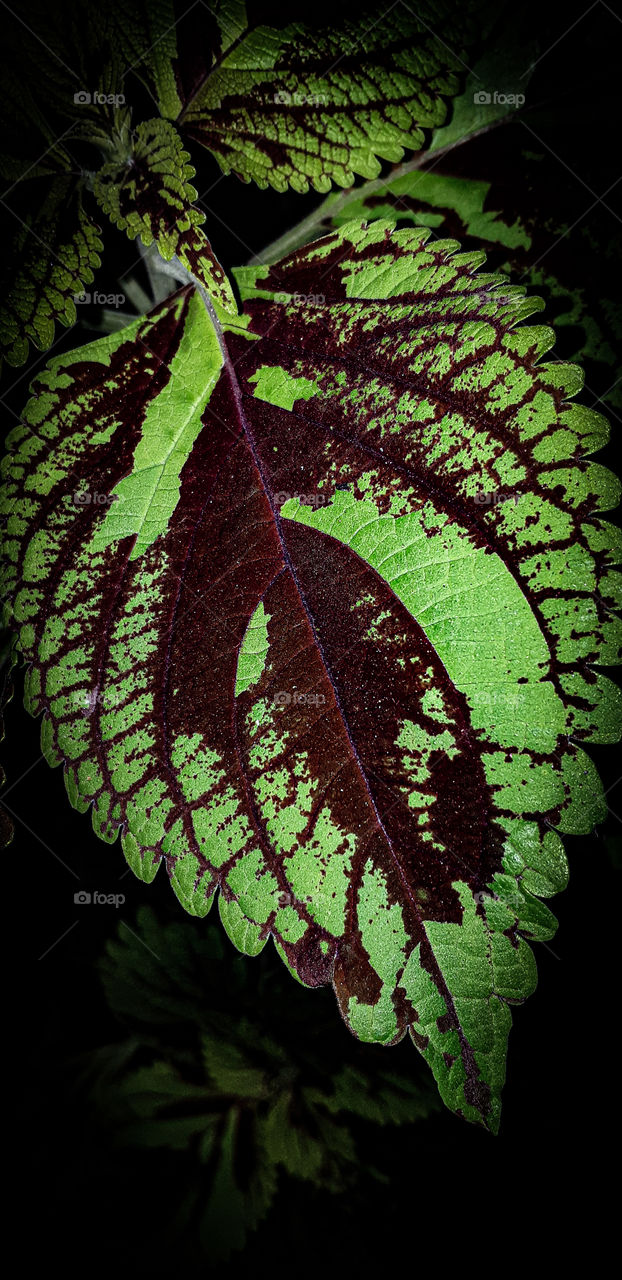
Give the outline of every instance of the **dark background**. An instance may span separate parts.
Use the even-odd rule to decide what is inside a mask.
[[[544,1262],[541,1243],[535,1251],[529,1236],[543,1231],[554,1251],[560,1234],[584,1226],[596,1248],[608,1222],[607,1191],[617,1154],[614,1132],[618,1114],[619,902],[622,769],[617,748],[592,750],[611,808],[606,822],[591,836],[565,840],[571,871],[570,887],[553,904],[560,926],[551,946],[536,946],[539,990],[514,1014],[501,1131],[495,1139],[443,1111],[396,1136],[389,1186],[343,1199],[284,1177],[275,1209],[231,1266],[269,1265],[282,1271],[391,1266],[406,1248],[405,1265],[413,1268],[433,1254],[442,1267],[461,1268],[466,1258],[483,1268]],[[94,965],[123,917],[133,926],[137,906],[148,900],[163,921],[177,919],[181,910],[162,872],[148,888],[127,872],[119,844],[107,847],[93,836],[89,821],[70,809],[60,775],[40,759],[39,726],[22,711],[19,685],[8,711],[3,760],[17,830],[5,855],[7,908],[18,924],[18,965],[6,971],[24,973],[23,1021],[13,1039],[15,1084],[27,1086],[16,1109],[13,1084],[6,1099],[18,1125],[31,1227],[23,1245],[89,1270],[111,1266],[168,1275],[178,1255],[178,1242],[167,1233],[167,1210],[178,1174],[178,1162],[162,1153],[112,1154],[90,1112],[75,1098],[67,1060],[121,1034],[101,992]],[[550,251],[549,263],[587,291],[598,314],[602,289],[619,294],[620,276],[616,263],[622,212],[620,173],[620,77],[622,30],[619,11],[598,1],[593,5],[523,7],[525,43],[537,26],[545,53],[530,83],[524,119],[546,145],[528,137],[520,120],[460,148],[442,170],[486,179],[508,198],[495,208],[534,210],[542,237],[554,246],[558,222],[590,227],[590,242],[572,233]],[[315,207],[322,197],[264,192],[221,176],[215,162],[194,148],[193,159],[213,247],[226,268],[244,261]],[[601,402],[612,423],[612,444],[599,458],[616,469],[622,417],[612,385],[621,372],[588,363],[583,403]],[[26,398],[29,375],[46,362],[44,352],[21,369],[6,369],[0,387],[9,429]],[[94,287],[111,293],[136,256],[134,246],[111,230],[109,250]],[[122,909],[74,907],[77,888],[127,895]],[[577,333],[561,330],[555,354],[576,356]],[[524,162],[525,145],[542,155],[537,189]],[[93,335],[77,328],[61,337],[56,353]],[[308,992],[309,1020],[332,994]],[[404,1043],[392,1051],[403,1068],[413,1049]],[[219,1268],[207,1262],[196,1274]],[[266,964],[264,955],[247,964]]]

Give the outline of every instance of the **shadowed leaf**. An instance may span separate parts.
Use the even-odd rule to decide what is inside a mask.
[[[331,1011],[302,989],[292,992],[290,980],[275,956],[252,966],[225,949],[218,929],[186,920],[162,926],[148,908],[141,908],[132,930],[122,925],[99,965],[108,1004],[125,1029],[126,1041],[105,1046],[80,1060],[79,1080],[118,1146],[184,1152],[188,1185],[175,1186],[175,1195],[204,1240],[208,1256],[223,1256],[243,1246],[247,1235],[268,1212],[277,1192],[280,1171],[336,1194],[352,1189],[363,1175],[362,1166],[385,1156],[381,1134],[371,1134],[368,1125],[412,1124],[436,1109],[439,1103],[411,1069],[392,1072],[381,1051],[346,1038]],[[396,1137],[393,1129],[388,1151],[394,1156]]]
[[[55,176],[37,213],[28,216],[24,222],[18,215],[13,225],[17,227],[10,261],[6,263],[2,292],[3,300],[0,312],[0,353],[11,366],[21,365],[27,358],[29,340],[41,351],[52,344],[57,320],[69,328],[76,320],[75,299],[94,278],[94,270],[99,266],[102,247],[98,228],[84,208],[82,190],[70,174]]]
[[[587,225],[575,214],[567,184],[561,184],[558,174],[549,175],[545,153],[520,150],[520,139],[486,138],[474,155],[467,147],[460,157],[447,157],[431,169],[404,166],[398,175],[349,193],[335,193],[322,205],[323,221],[306,235],[319,234],[353,219],[397,218],[402,225],[429,226],[438,235],[456,237],[472,248],[480,248],[493,257],[498,270],[546,294],[557,331],[564,330],[567,359],[582,361],[590,389],[600,388],[605,406],[622,407],[617,353],[622,337],[622,311],[614,285],[621,264],[618,240],[608,234],[612,214],[603,207],[599,224],[594,226],[595,213]],[[514,181],[517,163],[526,176],[523,184]],[[493,183],[476,175],[493,172],[497,175]]]

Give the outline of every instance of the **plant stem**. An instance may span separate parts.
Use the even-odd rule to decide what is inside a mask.
[[[312,239],[314,230],[327,230],[321,226],[352,201],[363,200],[386,189],[395,181],[408,174],[424,167],[430,159],[440,160],[444,155],[467,142],[488,132],[514,118],[512,113],[494,121],[467,135],[436,149],[417,153],[413,159],[392,169],[386,177],[371,180],[359,187],[354,186],[340,192],[333,192],[308,216],[249,260],[248,265],[266,264],[277,261]]]

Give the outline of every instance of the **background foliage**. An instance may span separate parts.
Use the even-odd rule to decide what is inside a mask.
[[[303,1267],[323,1262],[330,1247],[347,1248],[352,1264],[386,1263],[386,1237],[414,1232],[422,1251],[452,1209],[452,1221],[461,1221],[460,1244],[478,1245],[491,1229],[491,1185],[497,1195],[502,1170],[504,1195],[524,1209],[526,1184],[531,1203],[547,1204],[552,1184],[561,1190],[569,1176],[599,1178],[596,1160],[609,1120],[610,1094],[601,1084],[602,1058],[593,1048],[611,1017],[612,977],[617,963],[614,858],[620,859],[616,760],[597,750],[593,754],[609,795],[610,818],[594,836],[566,841],[571,869],[570,889],[554,906],[562,924],[552,949],[539,952],[539,991],[522,1014],[510,1061],[504,1128],[492,1155],[490,1139],[439,1113],[417,1120],[415,1127],[384,1128],[350,1112],[338,1119],[355,1143],[357,1174],[339,1196],[323,1178],[305,1179],[279,1161],[275,1200],[262,1225],[243,1243],[242,1261],[286,1266],[296,1251]],[[188,1146],[120,1149],[110,1141],[111,1120],[118,1117],[119,1091],[108,1089],[110,1061],[125,1075],[160,1061],[199,1058],[167,1028],[140,1025],[102,991],[96,965],[120,923],[113,908],[77,910],[71,900],[79,885],[49,851],[83,874],[85,887],[125,892],[123,919],[134,931],[141,890],[128,876],[119,886],[109,857],[77,815],[50,803],[56,780],[38,760],[38,727],[26,721],[16,699],[10,709],[10,782],[31,767],[6,801],[18,816],[18,838],[10,856],[37,865],[38,893],[28,897],[23,962],[33,968],[34,1003],[29,1012],[32,1043],[19,1052],[19,1076],[28,1080],[28,1154],[31,1178],[44,1189],[40,1213],[49,1245],[70,1235],[76,1258],[93,1256],[112,1267],[122,1253],[126,1265],[159,1273],[167,1257],[198,1273],[214,1246],[199,1239],[204,1171],[191,1142]],[[536,6],[526,9],[521,45],[529,62],[534,32],[545,55],[535,68],[522,116],[427,166],[434,177],[408,196],[402,222],[418,219],[466,242],[465,247],[488,246],[491,269],[507,264],[519,277],[527,270],[558,330],[557,357],[581,360],[587,372],[584,402],[604,408],[619,431],[620,384],[617,380],[620,202],[610,141],[620,131],[616,72],[622,47],[622,24],[600,2],[587,13],[577,4],[563,16]],[[225,268],[248,258],[317,206],[322,197],[241,188],[203,152],[193,182],[208,210],[210,234]],[[334,1029],[334,1064],[343,1063],[349,1036],[335,1020],[329,992],[292,992],[291,980],[285,990],[309,1022],[310,1040],[324,1036],[320,1006]],[[135,245],[113,230],[108,260],[96,278],[102,293],[115,293],[128,270],[137,271]],[[30,373],[47,358],[33,353],[27,366],[3,377],[9,427],[22,406]],[[91,336],[101,318],[97,307],[82,307],[78,328],[61,334],[57,350],[69,349]],[[163,884],[150,892],[159,929],[179,919]],[[272,981],[267,953],[247,965],[260,983]],[[412,1077],[414,1057],[404,1045],[397,1047],[401,1072]],[[490,188],[468,206],[465,195],[476,183]],[[600,459],[616,466],[615,444]],[[76,1091],[77,1061],[85,1083]],[[383,1052],[365,1048],[367,1062]],[[439,175],[461,186],[443,188]],[[187,937],[196,926],[184,921]]]

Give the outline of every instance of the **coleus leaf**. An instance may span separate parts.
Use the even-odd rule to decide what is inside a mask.
[[[222,924],[239,949],[256,954],[269,934],[292,972],[307,986],[333,983],[345,1020],[359,1038],[390,1044],[408,1032],[431,1066],[444,1101],[467,1118],[497,1128],[511,1006],[533,991],[536,969],[527,940],[551,937],[555,920],[540,900],[564,887],[566,870],[559,832],[586,832],[605,812],[598,775],[577,741],[613,741],[619,733],[619,700],[611,683],[591,669],[617,657],[615,534],[599,514],[618,500],[615,479],[587,458],[608,436],[602,416],[568,401],[582,386],[577,368],[540,361],[554,339],[549,328],[518,325],[541,305],[501,277],[478,272],[484,255],[459,253],[456,241],[426,243],[427,231],[349,224],[274,267],[239,269],[246,316],[217,335],[213,317],[188,288],[125,331],[51,362],[9,443],[4,492],[8,613],[28,664],[27,706],[44,713],[43,743],[50,762],[64,761],[69,796],[106,840],[118,834],[135,873],[151,881],[163,859],[179,899],[193,914],[206,914],[218,887]]]
[[[6,88],[0,107],[3,139],[0,171],[10,184],[3,192],[1,234],[7,247],[2,272],[0,319],[0,355],[11,365],[20,365],[28,358],[29,342],[41,350],[53,344],[56,321],[70,327],[76,320],[74,300],[92,282],[102,248],[100,230],[84,200],[89,180],[88,163],[100,145],[108,151],[128,129],[129,112],[124,106],[114,107],[106,100],[121,88],[121,73],[114,56],[109,62],[100,46],[95,66],[89,26],[83,24],[81,41],[74,3],[63,17],[63,29],[53,21],[48,31],[49,8],[39,4],[29,15],[32,29],[11,13],[4,52]],[[83,146],[82,160],[71,152],[76,141]]]
[[[232,1251],[244,1249],[248,1236],[266,1216],[274,1200],[278,1185],[278,1164],[262,1135],[277,1127],[270,1123],[278,1102],[265,1117],[255,1118],[248,1110],[232,1103],[227,1107],[216,1091],[184,1080],[168,1062],[160,1060],[149,1066],[136,1069],[116,1084],[118,1095],[115,1100],[110,1089],[110,1103],[116,1102],[117,1145],[151,1149],[196,1150],[201,1164],[193,1168],[187,1186],[176,1187],[184,1236],[194,1223],[199,1227],[200,1239],[212,1258],[227,1259]]]
[[[94,271],[100,264],[101,241],[98,227],[84,208],[82,185],[69,173],[61,173],[53,178],[36,213],[27,215],[26,219],[6,217],[15,235],[11,257],[5,268],[0,311],[0,357],[4,357],[9,365],[20,365],[27,359],[29,341],[40,350],[52,345],[56,321],[68,327],[76,321],[75,299],[94,278]]]
[[[453,54],[413,12],[391,10],[370,25],[369,12],[337,29],[314,32],[297,24],[279,31],[262,26],[251,31],[225,55],[178,117],[188,135],[212,151],[225,172],[233,171],[244,180],[284,190],[288,185],[305,192],[311,184],[317,191],[329,191],[331,182],[350,187],[356,173],[371,178],[381,170],[378,158],[398,162],[407,148],[415,150],[423,146],[424,130],[442,124],[446,111],[442,96],[457,92],[459,63]]]
[[[217,0],[209,6],[199,5],[185,7],[176,0],[139,0],[129,8],[122,0],[110,0],[97,18],[103,39],[116,51],[126,67],[131,69],[142,81],[163,117],[174,120],[184,105],[202,83],[209,68],[225,54],[236,40],[245,33],[248,23],[245,4],[239,0]]]
[[[29,178],[54,175],[58,170],[60,158],[65,167],[69,167],[67,154],[57,140],[58,136],[46,115],[43,105],[39,99],[34,86],[25,79],[22,67],[15,60],[11,66],[3,66],[4,93],[1,106],[2,148],[0,155],[0,175],[12,184],[20,181],[26,174]]]
[[[403,1060],[399,1073],[387,1057],[355,1042],[345,1043],[331,1008],[301,988],[295,990],[276,956],[256,966],[230,953],[218,928],[188,918],[162,925],[150,909],[142,907],[131,930],[123,926],[108,944],[100,966],[108,1005],[125,1029],[126,1042],[101,1047],[84,1059],[84,1078],[97,1111],[117,1144],[151,1148],[187,1149],[187,1187],[178,1175],[168,1212],[190,1200],[205,1226],[213,1253],[214,1235],[230,1248],[258,1218],[250,1212],[260,1197],[266,1212],[275,1193],[278,1167],[334,1192],[352,1188],[377,1156],[371,1148],[369,1126],[360,1126],[359,1117],[382,1126],[416,1122],[438,1107],[435,1099]],[[309,1001],[324,1006],[311,1019]],[[227,1206],[225,1234],[222,1227],[223,1199]],[[390,1141],[390,1158],[395,1160],[395,1144]],[[209,1166],[201,1170],[192,1157]]]
[[[590,387],[607,387],[602,399],[616,408],[622,406],[622,396],[615,376],[617,365],[616,350],[622,339],[622,310],[612,284],[619,272],[619,246],[603,227],[599,245],[592,222],[586,227],[575,217],[566,187],[555,199],[555,185],[546,188],[542,155],[518,152],[498,138],[489,140],[486,162],[481,154],[469,159],[468,150],[462,161],[468,172],[496,172],[494,183],[472,176],[439,170],[438,162],[429,170],[418,167],[417,160],[403,166],[395,175],[349,192],[332,193],[322,205],[318,225],[300,224],[301,238],[289,250],[318,234],[357,218],[368,220],[391,217],[404,225],[424,225],[494,255],[499,271],[515,276],[537,291],[544,290],[555,309],[555,329],[567,331],[566,351],[568,359],[582,361]],[[514,174],[519,159],[526,179],[522,186],[515,183]],[[509,149],[504,174],[501,159]],[[281,256],[268,250],[267,261]],[[545,188],[547,198],[535,198]]]
[[[398,162],[406,148],[419,149],[424,143],[424,130],[441,125],[447,112],[442,97],[457,93],[461,68],[459,50],[466,28],[465,14],[453,4],[418,5],[418,15],[403,6],[380,16],[367,6],[352,19],[337,15],[333,26],[298,22],[279,28],[261,20],[260,5],[248,17],[244,3],[225,3],[191,8],[171,3],[157,6],[146,1],[126,26],[125,8],[119,10],[116,26],[120,48],[132,58],[165,117],[177,120],[187,136],[210,149],[223,169],[264,188],[329,191],[332,182],[349,187],[357,173],[371,178],[380,171],[379,158]],[[446,24],[451,24],[454,53],[442,35]]]
[[[348,186],[357,172],[369,175],[379,171],[378,157],[399,159],[405,146],[421,146],[424,128],[440,124],[446,114],[441,95],[456,92],[459,82],[449,68],[460,63],[423,15],[368,21],[366,17],[315,33],[301,23],[281,31],[248,18],[243,4],[229,2],[183,14],[171,3],[146,3],[133,13],[113,2],[92,20],[80,0],[71,5],[65,25],[47,30],[45,6],[36,7],[47,38],[28,37],[28,61],[36,70],[31,82],[17,82],[6,110],[10,151],[0,166],[16,186],[24,175],[40,178],[61,166],[42,197],[37,193],[38,214],[9,208],[8,219],[18,273],[6,282],[7,304],[0,320],[0,341],[9,364],[24,363],[30,339],[41,349],[53,343],[55,319],[71,325],[75,319],[73,300],[92,279],[101,247],[98,230],[82,203],[82,179],[74,180],[76,166],[54,142],[57,137],[101,148],[108,159],[94,180],[99,202],[116,225],[157,245],[166,260],[175,255],[226,311],[237,311],[230,286],[200,226],[205,217],[194,205],[193,171],[174,127],[167,119],[140,124],[130,148],[129,108],[125,106],[125,78],[132,69],[142,74],[164,116],[178,116],[188,135],[209,144],[225,170],[278,187],[329,189],[332,179]],[[11,51],[19,47],[21,27],[17,19],[11,26]],[[442,25],[446,8],[433,5],[434,23]],[[24,163],[24,127],[28,125],[28,160]],[[466,25],[462,18],[455,28],[455,40]]]
[[[102,208],[116,225],[131,238],[139,236],[147,247],[155,241],[160,254],[167,262],[175,256],[206,289],[216,302],[227,311],[238,312],[229,280],[217,260],[201,227],[206,215],[193,205],[198,193],[190,181],[195,172],[174,126],[165,120],[155,119],[138,125],[127,156],[112,160],[100,169],[94,178],[94,192]]]
[[[348,193],[336,193],[325,202],[325,230],[346,224],[354,219],[398,219],[402,225],[422,226],[452,234],[459,229],[463,238],[474,237],[481,244],[514,249],[529,247],[530,241],[526,228],[518,218],[510,222],[499,211],[489,207],[491,186],[490,182],[447,175],[435,167],[430,170],[405,165],[397,175]]]

